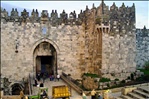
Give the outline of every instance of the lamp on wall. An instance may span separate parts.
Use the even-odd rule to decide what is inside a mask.
[[[18,48],[19,44],[18,37],[15,41],[16,45],[16,49],[15,52],[18,53]]]

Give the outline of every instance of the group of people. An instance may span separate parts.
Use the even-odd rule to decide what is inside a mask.
[[[32,85],[34,86],[39,87],[44,87],[44,82],[42,81],[38,81],[35,77],[34,83],[36,83]]]
[[[57,75],[53,76],[55,75],[50,75],[49,77],[50,81],[54,81],[58,80],[59,82],[60,76],[58,73]]]
[[[93,89],[91,92],[91,99],[103,99],[102,95],[99,93],[98,93]],[[85,93],[82,93],[82,99],[87,99]]]
[[[40,71],[36,76],[35,80],[34,81],[35,84],[32,86],[43,87],[44,87],[44,82],[46,78],[46,75],[45,77],[43,72],[41,75]],[[55,75],[50,75],[49,77],[50,81],[57,81],[55,80],[59,81],[60,79],[60,75],[58,73],[57,75],[53,76]],[[41,81],[41,77],[43,80],[44,81]],[[39,85],[39,83],[40,83],[40,84]]]
[[[40,87],[44,87],[44,77],[42,82],[41,80],[41,74],[39,72],[36,76],[35,80],[34,78],[34,82],[33,86]]]

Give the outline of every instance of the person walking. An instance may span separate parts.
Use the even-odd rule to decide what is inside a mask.
[[[45,82],[46,78],[46,73],[43,73],[43,84]]]
[[[37,86],[38,84],[36,77],[34,81],[36,83],[34,84],[33,85],[33,86]]]
[[[98,97],[98,99],[103,99],[103,98],[99,92]]]
[[[95,98],[96,91],[93,89],[91,92],[91,99],[95,99],[96,97]]]
[[[60,78],[60,75],[58,73],[57,76],[58,82]]]
[[[82,99],[87,99],[85,93],[82,93]]]
[[[39,72],[37,75],[37,80],[40,81],[41,74]]]

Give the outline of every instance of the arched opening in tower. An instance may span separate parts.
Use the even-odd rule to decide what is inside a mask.
[[[57,57],[56,48],[55,50],[54,46],[47,42],[43,42],[41,43],[35,48],[34,55],[35,62],[36,68],[36,76],[39,72],[41,75],[41,77],[46,77],[46,78],[50,76],[50,75],[54,75],[57,74]]]
[[[21,87],[21,84],[17,83],[16,83],[11,86],[12,90],[11,89],[12,95],[20,95],[20,91],[24,88]]]

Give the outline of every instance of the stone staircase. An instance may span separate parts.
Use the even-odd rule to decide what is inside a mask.
[[[149,86],[142,86],[140,87],[139,87],[126,95],[120,95],[122,96],[115,98],[118,99],[149,99]]]
[[[68,85],[72,87],[77,93],[78,91],[78,94],[82,95],[81,94],[83,90],[72,82],[70,81],[72,80],[70,80],[66,77],[62,75],[61,74],[61,79]]]

